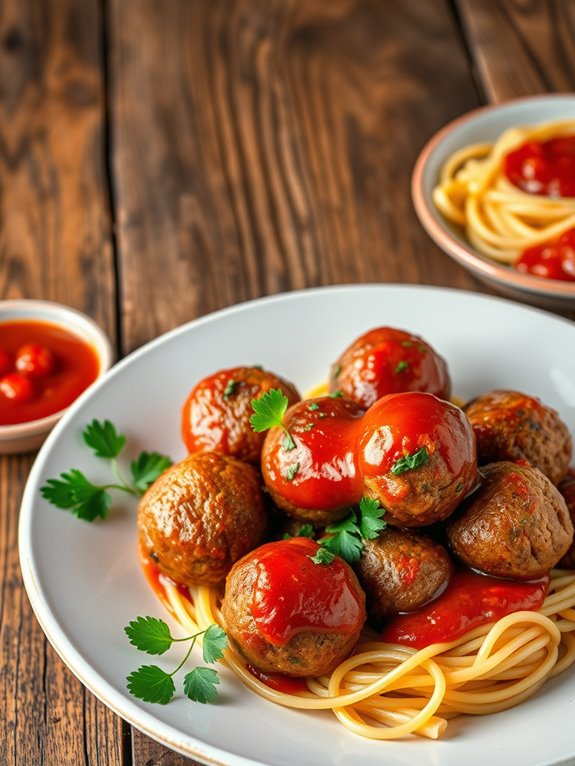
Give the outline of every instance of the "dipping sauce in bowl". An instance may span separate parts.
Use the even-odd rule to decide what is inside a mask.
[[[30,300],[0,302],[0,453],[12,453],[28,451],[37,448],[68,407],[109,368],[112,358],[111,346],[103,331],[88,317],[70,308],[53,303]]]

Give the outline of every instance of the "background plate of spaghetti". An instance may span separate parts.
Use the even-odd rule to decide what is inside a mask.
[[[575,433],[575,356],[567,351],[575,346],[575,325],[565,320],[506,300],[441,288],[365,285],[320,288],[249,302],[199,319],[159,338],[122,361],[66,414],[41,450],[31,472],[22,502],[19,541],[22,572],[31,604],[52,645],[82,682],[120,716],[167,746],[208,764],[286,766],[356,766],[403,765],[482,766],[487,763],[527,766],[575,763],[575,665],[545,682],[534,695],[513,708],[491,715],[453,717],[439,740],[410,735],[387,743],[359,736],[340,724],[331,710],[300,710],[275,704],[250,691],[229,667],[220,667],[220,692],[216,704],[194,704],[180,690],[168,705],[152,705],[133,698],[126,689],[126,676],[147,658],[128,642],[123,628],[140,614],[165,618],[174,635],[186,635],[156,597],[145,578],[137,555],[136,499],[117,495],[108,518],[89,524],[48,504],[39,493],[46,480],[74,467],[102,485],[109,481],[109,465],[86,449],[80,433],[92,419],[110,419],[127,438],[128,459],[141,450],[154,450],[180,461],[186,454],[180,435],[180,409],[192,385],[215,370],[246,364],[263,364],[308,392],[327,377],[330,365],[348,343],[371,327],[392,324],[423,336],[449,363],[455,396],[465,400],[497,387],[517,388],[539,397],[559,412],[571,432]],[[157,663],[171,670],[185,654],[186,646],[178,644]]]
[[[568,310],[575,306],[575,281],[567,281],[520,272],[511,264],[525,248],[542,245],[549,237],[554,243],[564,231],[570,230],[575,241],[575,196],[563,196],[526,192],[510,183],[502,170],[502,160],[506,154],[529,142],[534,143],[575,134],[575,94],[551,94],[520,99],[477,109],[454,120],[438,132],[423,149],[415,165],[412,180],[412,195],[416,212],[423,227],[441,249],[484,282],[505,295],[537,305]],[[462,181],[455,176],[470,158]],[[571,252],[569,268],[575,269],[575,259]],[[571,276],[575,280],[575,270]]]

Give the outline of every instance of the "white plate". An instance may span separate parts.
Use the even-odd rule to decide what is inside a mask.
[[[463,718],[450,722],[446,736],[438,742],[414,738],[401,742],[381,743],[358,738],[339,725],[331,713],[294,712],[264,701],[248,691],[224,668],[218,704],[198,705],[180,696],[166,706],[144,704],[131,697],[125,687],[125,675],[151,659],[128,644],[122,628],[138,615],[157,615],[171,622],[144,579],[136,555],[135,504],[119,496],[109,519],[89,525],[45,503],[38,490],[45,480],[75,466],[96,481],[108,479],[108,468],[81,444],[81,429],[93,418],[112,420],[128,437],[128,453],[154,449],[180,460],[185,454],[179,435],[180,407],[193,383],[218,369],[244,364],[260,364],[294,381],[302,392],[326,378],[330,364],[353,339],[370,328],[386,324],[414,331],[427,339],[448,360],[456,394],[464,399],[496,387],[514,387],[539,397],[559,411],[575,433],[575,324],[551,315],[502,300],[447,289],[397,286],[345,286],[304,291],[244,304],[197,320],[158,339],[117,365],[93,390],[77,402],[49,437],[31,471],[22,504],[19,547],[24,580],[35,614],[57,652],[86,686],[119,715],[154,738],[179,751],[203,761],[234,766],[261,764],[268,766],[378,766],[382,765],[471,766],[498,763],[514,766],[575,763],[575,673],[573,669],[547,684],[536,697],[513,710],[487,717]],[[178,661],[171,650],[161,664]]]
[[[573,119],[575,112],[575,94],[547,94],[515,99],[475,109],[453,120],[432,137],[420,154],[414,168],[412,180],[412,195],[415,209],[420,222],[437,245],[453,259],[481,280],[502,294],[541,306],[566,311],[575,308],[575,283],[523,274],[489,258],[473,248],[460,230],[448,223],[439,212],[432,200],[432,192],[438,181],[442,165],[457,150],[475,143],[494,142],[507,128],[539,124],[555,120]]]

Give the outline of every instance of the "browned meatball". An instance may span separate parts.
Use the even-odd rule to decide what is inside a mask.
[[[558,489],[564,498],[573,524],[575,527],[575,472],[570,472],[564,480],[558,485]],[[558,564],[559,568],[575,569],[575,539],[565,554],[560,560]]]
[[[294,386],[273,373],[254,367],[238,367],[220,371],[201,380],[190,392],[182,409],[182,438],[189,452],[213,451],[253,463],[259,463],[260,455],[265,433],[256,433],[249,424],[253,413],[251,402],[272,389],[280,389],[287,398],[290,405],[300,400],[300,395]]]
[[[301,677],[311,677],[329,673],[353,652],[365,620],[365,596],[351,567],[337,556],[329,563],[320,563],[318,559],[319,544],[307,538],[293,538],[266,544],[248,554],[233,566],[227,578],[222,610],[228,637],[233,648],[246,662],[263,671]]]
[[[402,612],[413,611],[439,595],[447,585],[452,569],[451,559],[445,548],[418,532],[397,529],[388,526],[380,534],[378,538],[364,541],[364,548],[357,569],[359,579],[366,593],[369,619],[376,626],[380,628],[385,619]]]
[[[152,559],[162,573],[184,585],[216,585],[223,582],[232,564],[246,553],[261,543],[267,527],[267,517],[259,475],[254,467],[230,457],[211,453],[196,453],[170,468],[150,487],[141,500],[138,511],[139,542],[143,553]]]
[[[482,469],[484,480],[480,488],[469,498],[447,522],[446,528],[449,544],[456,555],[467,565],[492,575],[517,579],[530,579],[542,576],[560,560],[570,546],[573,536],[573,527],[565,501],[555,486],[539,470],[528,465],[520,465],[509,462],[500,462],[487,465]]]
[[[555,485],[566,475],[572,455],[572,438],[566,425],[555,410],[543,404],[538,398],[510,390],[495,390],[479,397],[468,403],[464,408],[476,435],[479,465],[502,460],[525,460],[541,470]]]

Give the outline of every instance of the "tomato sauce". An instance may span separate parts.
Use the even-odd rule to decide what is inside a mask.
[[[510,152],[504,157],[503,166],[504,172],[510,182],[526,193],[556,197],[575,197],[575,135],[555,138],[544,142],[531,141]]]
[[[87,342],[58,325],[46,322],[27,320],[0,322],[0,425],[23,423],[40,419],[61,411],[72,403],[98,376],[100,363],[96,350]]]
[[[575,227],[562,234],[557,240],[528,248],[522,254],[515,264],[516,270],[522,273],[527,273],[535,276],[565,281],[575,281]]]
[[[530,582],[507,580],[477,573],[470,570],[458,570],[452,577],[445,591],[436,599],[417,611],[400,615],[387,624],[382,633],[382,640],[389,643],[406,645],[421,649],[431,644],[453,641],[475,628],[502,618],[512,613],[523,610],[536,611],[541,607],[549,586],[549,576]]]
[[[249,664],[246,667],[251,674],[271,689],[287,694],[297,695],[309,691],[305,679],[301,678],[288,676],[280,673],[267,673]]]
[[[168,583],[175,586],[181,595],[189,601],[191,600],[188,588],[184,585],[176,582],[161,573],[155,562],[140,549],[139,554],[141,566],[147,581],[150,586],[165,608],[174,616],[175,616],[166,594],[165,584]]]
[[[300,630],[313,630],[351,635],[360,629],[365,619],[365,611],[360,594],[348,565],[337,557],[328,565],[317,564],[310,558],[318,552],[318,544],[307,538],[292,538],[287,540],[267,544],[256,550],[258,575],[253,586],[251,611],[259,632],[269,643],[279,646],[285,645]]]

